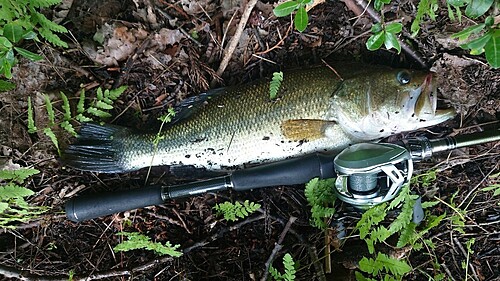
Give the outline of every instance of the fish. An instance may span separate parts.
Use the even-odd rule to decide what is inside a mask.
[[[115,125],[83,124],[75,142],[67,147],[63,155],[63,160],[66,165],[80,170],[107,173],[125,173],[152,166],[192,167],[223,171],[282,160],[315,152],[337,153],[351,144],[376,140],[392,135],[438,124],[454,117],[456,113],[453,108],[437,109],[436,75],[432,72],[403,69],[395,69],[383,66],[345,63],[331,66],[323,66],[285,72],[276,97],[269,98],[269,79],[261,79],[248,84],[215,89],[187,99],[176,108],[176,116],[168,126],[159,133],[146,133]]]

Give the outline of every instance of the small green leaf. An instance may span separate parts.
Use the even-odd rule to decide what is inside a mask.
[[[0,48],[7,49],[9,49],[13,47],[13,44],[5,37],[1,36],[0,39]]]
[[[43,57],[39,55],[25,49],[18,47],[14,47],[14,48],[19,54],[28,59],[34,61],[42,60],[43,58]]]
[[[50,127],[54,126],[55,122],[55,113],[53,109],[52,104],[48,95],[44,94],[44,96],[46,108],[48,115],[49,122],[48,126]]]
[[[384,44],[385,38],[385,32],[381,31],[381,32],[371,35],[367,41],[366,44],[367,49],[371,51],[377,50]]]
[[[485,25],[486,24],[479,24],[467,28],[459,32],[455,33],[451,35],[451,38],[457,38],[460,40],[465,40],[471,35],[475,33],[477,33],[484,29]]]
[[[79,97],[79,100],[77,104],[77,113],[79,114],[83,114],[85,111],[85,90],[83,89],[81,89]]]
[[[493,4],[494,0],[471,0],[469,4],[468,4],[466,8],[465,13],[468,17],[475,18],[477,18],[481,16],[487,12]]]
[[[45,135],[49,137],[49,138],[52,142],[56,148],[58,152],[59,156],[60,155],[60,151],[57,138],[55,134],[54,133],[51,128],[48,127],[43,130],[43,131]]]
[[[401,32],[403,27],[404,26],[400,23],[395,22],[397,23],[392,23],[388,24],[385,26],[385,30],[387,33],[391,33],[396,34]]]
[[[3,28],[3,35],[10,41],[14,43],[17,43],[22,37],[24,32],[22,26],[16,23],[8,23],[10,24],[6,24]]]
[[[272,100],[276,98],[280,87],[283,79],[283,72],[279,71],[281,72],[274,72],[273,75],[272,80],[271,78],[269,89],[270,99]]]
[[[467,43],[461,45],[461,48],[466,49],[470,49],[471,53],[480,54],[484,51],[484,47],[489,40],[491,39],[492,35],[491,33],[487,33],[473,40],[472,40]]]
[[[273,13],[278,17],[282,17],[290,15],[292,12],[298,8],[300,4],[295,1],[288,1],[279,5],[275,8],[273,9]]]
[[[71,111],[69,101],[66,95],[62,92],[60,92],[61,98],[63,102],[63,106],[62,107],[64,111],[63,119],[66,121],[70,121],[71,119]]]
[[[31,31],[27,31],[23,34],[22,38],[26,40],[30,40],[38,38],[37,37],[36,33],[34,31],[30,30]]]
[[[33,110],[32,105],[31,98],[32,97],[28,96],[28,133],[30,133],[31,134],[36,132],[37,130],[36,126],[35,125],[33,114]]]
[[[376,23],[372,25],[371,30],[372,33],[375,34],[380,32],[383,31],[383,27],[381,23]]]
[[[303,32],[307,27],[308,23],[308,17],[307,12],[305,8],[305,6],[301,5],[298,9],[296,14],[294,18],[294,21],[295,27],[299,32]]]
[[[108,118],[112,116],[111,114],[100,109],[93,107],[89,107],[87,110],[88,113],[93,115],[97,117],[104,118]]]
[[[485,55],[488,62],[493,68],[500,68],[500,29],[497,29],[492,32],[492,36],[490,40],[488,41],[484,47],[485,51]]]
[[[3,92],[10,91],[16,88],[16,84],[13,83],[2,79],[0,79],[0,92]]]
[[[392,48],[396,49],[398,51],[398,55],[401,51],[401,47],[399,42],[397,38],[393,33],[388,33],[387,31],[385,38],[384,44],[385,46],[388,50]]]
[[[108,103],[101,101],[97,101],[95,104],[96,108],[99,108],[105,110],[109,110],[113,109],[113,106],[108,104]]]

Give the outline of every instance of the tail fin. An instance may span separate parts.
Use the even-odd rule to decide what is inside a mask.
[[[123,164],[122,158],[120,154],[121,150],[121,137],[131,129],[112,125],[106,125],[102,126],[97,124],[89,123],[84,123],[81,128],[76,142],[68,146],[62,156],[62,161],[69,166],[80,170],[107,173],[118,173],[127,171]]]

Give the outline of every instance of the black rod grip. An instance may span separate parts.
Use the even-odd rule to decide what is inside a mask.
[[[80,196],[70,199],[65,205],[66,216],[70,221],[79,222],[111,214],[144,207],[154,205],[158,205],[163,203],[161,194],[162,190],[162,186],[151,186],[144,188],[139,188],[126,191],[102,193]]]
[[[284,185],[304,184],[313,178],[318,177],[322,179],[336,177],[333,163],[334,155],[317,153],[306,156],[292,159],[235,171],[231,176],[231,180],[233,184],[233,190],[240,191],[257,188]]]

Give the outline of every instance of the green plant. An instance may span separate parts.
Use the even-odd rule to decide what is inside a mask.
[[[314,0],[290,0],[279,5],[273,9],[273,13],[278,17],[283,17],[287,16],[291,14],[296,10],[297,11],[294,17],[294,26],[299,32],[303,32],[306,28],[308,24],[308,16],[306,8],[306,5],[312,4]]]
[[[474,253],[473,249],[472,251],[472,246],[475,242],[475,238],[470,238],[466,243],[467,253],[466,257],[466,261],[463,261],[462,264],[462,268],[465,269],[465,279],[463,280],[468,280],[468,271],[469,265],[470,255]]]
[[[295,263],[293,260],[292,256],[288,253],[284,255],[283,259],[284,273],[281,273],[275,268],[271,265],[269,268],[269,272],[274,280],[280,280],[291,281],[295,280],[296,269],[295,268]]]
[[[30,40],[39,41],[38,35],[54,45],[67,48],[67,44],[58,37],[57,33],[67,33],[66,28],[51,21],[38,11],[43,8],[48,8],[61,2],[60,0],[18,0],[14,1],[0,1],[0,74],[5,76],[8,80],[12,78],[12,74],[11,70],[17,61],[16,56],[20,55],[30,60],[41,60],[43,57],[18,46],[26,40]],[[12,88],[13,84],[2,79],[0,85],[0,90]]]
[[[76,115],[73,116],[68,98],[63,92],[60,92],[62,103],[63,116],[60,122],[56,122],[56,115],[51,101],[49,95],[44,95],[47,117],[49,122],[42,130],[45,135],[49,137],[49,138],[56,148],[59,154],[60,154],[58,139],[53,129],[59,127],[63,129],[75,137],[77,133],[71,123],[74,120],[82,122],[86,122],[93,121],[93,117],[97,117],[103,119],[110,117],[111,115],[108,111],[113,109],[113,104],[126,89],[126,86],[122,86],[112,90],[105,89],[104,91],[99,87],[96,92],[96,100],[92,101],[88,107],[85,107],[85,92],[82,88],[80,92]],[[34,116],[31,98],[28,96],[28,133],[35,133],[38,131],[33,116]]]
[[[386,281],[393,280],[402,280],[403,276],[411,271],[411,267],[405,261],[396,259],[388,256],[382,253],[378,253],[375,259],[363,257],[359,264],[359,269],[364,272],[374,277],[378,277],[375,279],[365,277],[361,272],[355,272],[356,279],[359,281],[367,280],[365,281],[386,280]]]
[[[175,111],[173,108],[169,108],[166,114],[159,117],[157,119],[162,122],[161,125],[153,142],[155,146],[155,150],[156,150],[159,143],[165,137],[161,134],[164,124],[169,123],[173,120],[172,119],[175,115]]]
[[[281,83],[283,79],[283,72],[279,71],[281,72],[274,72],[273,75],[271,82],[270,80],[269,90],[270,98],[271,100],[276,99],[277,95],[278,92],[281,85]]]
[[[128,240],[121,242],[112,249],[116,252],[127,251],[139,249],[144,249],[153,251],[159,255],[168,255],[174,257],[178,257],[182,256],[182,252],[176,251],[181,245],[173,245],[168,241],[164,244],[156,242],[152,242],[149,237],[143,235],[139,233],[133,232],[120,232],[116,235],[126,236]]]
[[[474,25],[452,35],[451,38],[455,38],[464,43],[461,44],[461,48],[469,50],[472,55],[478,55],[485,53],[486,61],[494,68],[500,68],[500,23],[495,23],[495,20],[491,15],[485,19],[484,23]],[[474,38],[470,40],[469,38]]]
[[[261,207],[261,205],[253,202],[249,202],[249,200],[245,200],[242,205],[239,201],[235,203],[227,202],[216,204],[214,207],[218,215],[223,215],[225,220],[232,221],[236,221],[240,218],[245,218],[250,214],[254,212]]]
[[[379,49],[383,44],[388,49],[395,48],[400,54],[401,50],[401,46],[397,38],[397,34],[401,32],[403,27],[401,23],[393,23],[387,24],[377,23],[372,26],[371,31],[373,33],[369,38],[366,43],[367,49],[372,51]]]
[[[333,207],[336,199],[336,196],[333,190],[334,182],[335,179],[330,179],[320,180],[316,177],[307,183],[304,191],[306,199],[311,207],[311,225],[323,230],[327,229],[327,224],[324,219],[330,219],[335,213],[335,208]]]
[[[48,208],[29,205],[25,200],[25,198],[34,194],[34,192],[20,185],[24,183],[26,179],[33,175],[40,173],[35,169],[22,168],[15,170],[0,170],[0,228],[5,229],[7,228],[14,229],[18,223],[23,223],[35,218],[46,211]]]
[[[497,182],[482,189],[482,191],[488,192],[489,191],[494,191],[492,196],[496,196],[500,195],[500,184],[498,183],[498,179],[500,176],[500,172],[489,176],[490,179],[495,180]],[[500,202],[497,204],[500,205]]]

